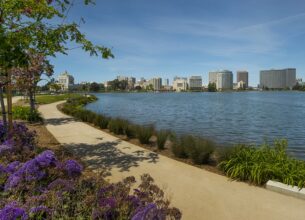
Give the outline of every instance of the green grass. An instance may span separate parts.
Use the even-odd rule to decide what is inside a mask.
[[[229,177],[236,180],[248,181],[254,184],[261,185],[265,184],[269,180],[277,181],[302,188],[305,186],[305,162],[293,158],[286,154],[287,144],[287,140],[276,140],[272,146],[265,144],[259,147],[241,145],[234,147],[227,159],[223,161],[219,164],[219,168]]]
[[[30,122],[39,122],[43,121],[43,120],[39,112],[36,110],[32,112],[29,106],[14,106],[12,110],[13,116],[14,119],[18,119],[23,120]]]
[[[40,95],[36,96],[36,103],[39,104],[49,104],[60,101],[66,100],[70,98],[74,98],[81,97],[81,95],[79,94],[60,94],[58,95]]]

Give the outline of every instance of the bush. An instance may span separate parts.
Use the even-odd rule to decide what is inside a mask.
[[[115,134],[120,135],[124,135],[125,133],[125,129],[128,127],[129,123],[128,121],[123,119],[117,118],[113,119],[112,118],[108,124],[108,129]]]
[[[124,129],[125,129],[125,133],[128,138],[135,138],[136,136],[136,126],[132,124],[128,124]]]
[[[43,120],[40,114],[36,109],[33,111],[30,110],[32,109],[28,106],[14,106],[12,110],[13,116],[14,119],[18,119],[27,121],[32,123],[35,122],[41,122]]]
[[[172,151],[175,156],[179,158],[188,158],[188,156],[186,148],[188,145],[189,147],[190,141],[194,140],[189,138],[191,136],[185,136],[185,135],[178,138],[174,136],[172,139],[173,144],[172,145]]]
[[[265,144],[259,147],[241,145],[234,147],[229,158],[219,164],[219,168],[228,176],[233,179],[245,181],[260,185],[265,184],[269,180],[273,180],[281,182],[301,188],[305,187],[305,162],[297,160],[288,156],[286,152],[287,145],[287,141],[283,140],[276,140],[272,146]]]
[[[150,143],[150,139],[152,136],[154,132],[154,127],[152,125],[144,126],[139,126],[141,125],[137,126],[136,131],[136,135],[139,140],[141,144],[148,144]]]
[[[215,159],[217,163],[218,164],[219,164],[224,161],[229,160],[234,150],[234,147],[222,147],[215,150]]]
[[[208,140],[205,140],[197,137],[189,136],[188,139],[189,143],[185,146],[188,146],[185,148],[188,155],[192,160],[194,164],[204,164],[208,163],[210,156],[214,150],[215,148],[214,143]]]
[[[157,145],[159,150],[163,150],[166,142],[170,134],[170,131],[164,130],[159,130],[161,131],[157,132]]]
[[[110,119],[101,115],[96,115],[96,116],[93,123],[96,127],[97,126],[102,129],[106,129],[108,126],[109,121]]]

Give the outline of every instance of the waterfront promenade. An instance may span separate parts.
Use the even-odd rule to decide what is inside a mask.
[[[159,186],[164,189],[165,193],[171,198],[172,204],[181,210],[183,214],[183,219],[189,219],[194,220],[199,219],[220,220],[224,219],[229,220],[246,220],[274,219],[279,220],[283,219],[301,220],[305,219],[305,201],[266,190],[266,189],[249,185],[245,183],[231,181],[226,177],[200,169],[154,153],[135,145],[121,140],[109,134],[94,128],[84,123],[76,121],[72,118],[58,111],[56,106],[61,102],[40,106],[39,109],[45,119],[46,127],[64,147],[67,147],[88,164],[90,168],[96,171],[106,169],[108,175],[107,179],[111,181],[116,181],[120,180],[124,177],[133,175],[138,178],[141,174],[146,173],[150,174]]]

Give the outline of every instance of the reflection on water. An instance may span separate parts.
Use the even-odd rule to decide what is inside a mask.
[[[140,124],[153,124],[159,129],[163,128],[172,130],[178,133],[189,133],[198,135],[215,140],[219,144],[224,145],[228,145],[236,143],[255,143],[259,144],[265,141],[271,141],[277,138],[285,138],[289,141],[290,152],[299,157],[305,158],[305,93],[299,92],[230,92],[226,93],[133,93],[97,94],[99,101],[89,104],[87,108],[96,112],[100,112],[109,116],[119,116]]]

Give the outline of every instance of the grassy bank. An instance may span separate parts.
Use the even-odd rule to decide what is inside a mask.
[[[39,104],[49,104],[60,101],[66,100],[70,98],[75,98],[83,96],[79,94],[75,94],[69,93],[67,94],[50,95],[40,95],[36,96],[36,103]]]

